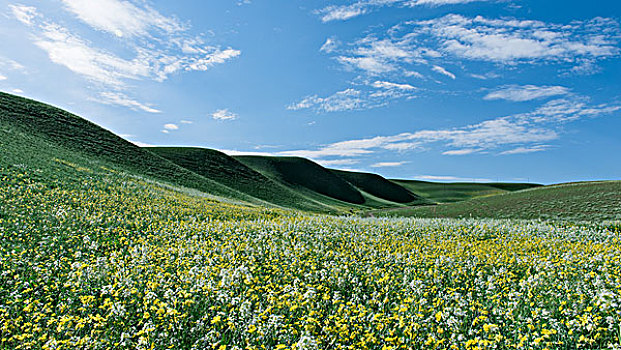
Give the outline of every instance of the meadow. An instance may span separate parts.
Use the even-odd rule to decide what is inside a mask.
[[[563,222],[474,219],[365,218],[321,215],[217,201],[190,190],[165,185],[102,166],[81,165],[61,159],[52,160],[66,174],[54,180],[41,176],[40,170],[23,164],[0,165],[0,348],[6,349],[530,349],[619,349],[621,330],[621,240],[617,229]]]

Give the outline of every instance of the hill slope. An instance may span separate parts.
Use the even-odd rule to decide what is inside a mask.
[[[104,165],[156,180],[179,186],[193,188],[206,193],[229,198],[258,203],[262,201],[196,174],[125,140],[91,122],[65,111],[49,105],[4,93],[0,93],[0,146],[5,160],[27,164],[34,162],[45,168],[53,159],[84,164],[97,163],[96,167]]]
[[[360,190],[381,199],[400,204],[415,202],[420,203],[429,203],[426,200],[410,192],[410,191],[396,183],[392,182],[377,174],[329,169],[335,174],[342,178]]]
[[[322,211],[332,211],[333,209],[330,205],[310,199],[286,186],[271,179],[249,167],[223,152],[211,149],[188,147],[149,147],[148,150],[181,166],[209,179],[214,180],[225,185],[276,205],[303,210]]]
[[[293,157],[240,156],[235,156],[234,158],[249,167],[278,182],[284,183],[293,188],[305,190],[309,191],[347,203],[359,205],[364,204],[365,199],[361,193],[350,184],[327,169],[305,158]]]
[[[447,203],[463,201],[473,198],[487,196],[496,195],[508,192],[542,186],[538,184],[515,183],[438,183],[414,180],[409,180],[391,179],[391,181],[407,189],[414,194],[435,203]]]
[[[603,181],[599,182],[580,182],[546,186],[493,196],[477,198],[457,203],[444,204],[430,207],[408,208],[402,208],[389,211],[375,211],[373,215],[429,217],[475,217],[498,218],[544,219],[581,220],[591,221],[608,220],[621,220],[621,181]]]

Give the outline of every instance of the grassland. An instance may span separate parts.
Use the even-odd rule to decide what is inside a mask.
[[[621,181],[604,181],[600,182],[583,182],[554,185],[541,187],[493,196],[472,199],[456,203],[416,208],[403,208],[387,211],[374,211],[373,215],[465,218],[469,217],[488,218],[544,219],[551,220],[588,221],[621,220]]]
[[[472,198],[496,195],[514,191],[542,186],[538,184],[512,183],[469,183],[465,182],[449,183],[438,183],[414,180],[405,180],[393,179],[391,181],[407,189],[412,193],[429,201],[435,203],[446,203],[457,202],[467,200]]]
[[[175,163],[149,152],[152,161],[166,169],[144,170],[142,164],[120,159],[150,151],[131,148],[97,150],[86,140],[64,140],[56,131],[28,132],[31,121],[21,126],[14,120],[17,107],[0,107],[0,349],[215,349],[282,350],[323,349],[616,349],[621,341],[621,232],[617,226],[553,221],[472,219],[369,218],[320,215],[257,205],[261,201],[219,196],[200,190],[199,186],[216,186],[239,196],[240,191],[203,176],[204,161],[182,168],[177,154]],[[604,194],[618,192],[618,183],[602,183],[598,191],[569,187],[562,192],[583,191],[579,198],[601,208],[601,203],[616,203]],[[291,187],[316,196],[314,190],[295,181],[297,175],[271,169],[271,175],[254,170],[268,177],[283,176]],[[471,201],[535,193],[547,187]],[[23,111],[43,119],[55,116],[58,109],[45,116],[34,110]],[[111,146],[121,142],[104,132]]]

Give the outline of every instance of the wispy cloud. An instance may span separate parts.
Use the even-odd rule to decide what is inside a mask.
[[[436,65],[432,67],[432,70],[440,74],[447,76],[452,79],[456,79],[456,75],[450,72],[444,68]]]
[[[175,17],[163,15],[143,2],[133,2],[117,0],[62,0],[65,9],[94,30],[103,32],[115,37],[123,37],[123,40],[117,40],[100,46],[83,38],[81,34],[38,13],[35,8],[16,5],[12,7],[13,16],[30,27],[32,39],[36,46],[45,51],[52,62],[63,66],[94,84],[94,88],[101,92],[115,94],[128,89],[132,82],[144,80],[163,81],[173,74],[185,71],[205,71],[216,65],[224,63],[240,55],[240,50],[207,45],[201,35],[193,35],[189,33],[189,25],[181,22]],[[102,100],[103,103],[113,103],[152,112],[141,103],[133,103],[131,98],[120,101],[116,96]],[[122,56],[114,51],[123,52]]]
[[[23,23],[27,25],[32,25],[33,20],[37,15],[36,8],[31,6],[27,6],[19,4],[14,5],[10,4],[9,7],[16,19]]]
[[[297,150],[278,152],[282,155],[291,155],[319,159],[327,157],[352,157],[368,155],[381,150],[401,151],[416,150],[425,150],[435,144],[444,149],[441,154],[454,156],[481,153],[488,153],[513,154],[521,152],[545,150],[549,146],[542,146],[543,143],[555,140],[559,138],[560,127],[564,124],[580,119],[612,114],[621,110],[621,106],[607,104],[591,105],[577,97],[571,99],[559,99],[548,102],[531,112],[501,117],[462,127],[449,129],[422,130],[411,132],[406,132],[390,136],[378,136],[370,138],[349,140],[334,143],[310,150]]]
[[[560,86],[538,86],[530,85],[520,86],[512,85],[510,86],[505,86],[489,93],[483,98],[486,100],[505,100],[517,102],[520,102],[568,94],[570,91],[568,88]]]
[[[144,104],[132,99],[123,93],[119,92],[102,92],[97,99],[93,99],[102,104],[117,105],[121,106],[128,107],[134,110],[141,110],[145,112],[152,113],[161,113],[161,111],[148,105]]]
[[[358,159],[335,159],[331,160],[318,160],[317,162],[322,165],[324,166],[328,166],[328,167],[332,166],[351,165],[356,164],[360,162]]]
[[[238,115],[229,111],[228,109],[221,109],[216,111],[211,114],[211,117],[216,120],[233,120],[238,118]]]
[[[375,168],[388,167],[398,167],[408,163],[407,161],[400,161],[398,162],[380,162],[372,164],[371,167]]]
[[[529,153],[540,152],[548,150],[551,146],[549,145],[534,145],[536,146],[526,147],[519,147],[499,153],[502,155],[506,155],[521,154]]]
[[[340,42],[334,37],[330,37],[326,39],[325,43],[321,46],[320,50],[321,52],[330,53],[336,50],[340,44]]]
[[[169,130],[177,130],[179,129],[178,125],[171,123],[169,123],[164,125],[164,129]]]
[[[332,52],[334,58],[348,69],[360,71],[372,76],[381,76],[391,74],[407,76],[407,72],[416,71],[425,66],[439,73],[452,77],[454,73],[446,74],[442,64],[464,61],[488,62],[508,65],[553,63],[565,66],[567,71],[580,69],[586,65],[585,72],[592,69],[601,60],[620,56],[619,40],[621,33],[617,20],[600,17],[585,21],[574,21],[569,24],[558,24],[508,18],[490,19],[479,16],[473,18],[452,14],[446,16],[423,21],[411,21],[398,24],[383,32],[374,32],[361,39],[340,47]],[[486,75],[476,75],[480,78],[486,78]]]
[[[129,37],[146,36],[155,31],[163,32],[167,34],[172,34],[184,31],[185,27],[177,19],[164,16],[154,9],[146,5],[139,7],[128,1],[112,0],[62,0],[66,9],[72,13],[83,22],[98,30],[104,31],[119,37]]]
[[[339,20],[347,20],[373,11],[379,8],[389,6],[407,7],[426,6],[433,7],[447,5],[465,4],[478,1],[492,1],[490,0],[358,0],[345,5],[331,5],[315,11],[315,14],[318,14],[323,22],[327,22]]]
[[[376,108],[387,105],[388,101],[405,98],[414,98],[417,88],[407,83],[397,83],[377,80],[377,81],[360,86],[356,88],[349,88],[335,93],[326,97],[320,97],[316,95],[308,96],[297,102],[286,107],[290,110],[297,110],[310,109],[319,112],[336,112],[362,110]]]

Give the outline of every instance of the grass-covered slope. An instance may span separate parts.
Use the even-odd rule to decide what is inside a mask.
[[[539,219],[582,220],[589,221],[612,220],[621,220],[621,181],[603,181],[599,182],[580,182],[546,186],[488,197],[476,198],[466,201],[429,207],[405,208],[382,212],[374,212],[374,215],[433,217],[476,217],[499,218]]]
[[[84,119],[65,111],[46,104],[0,92],[0,148],[7,163],[11,157],[16,162],[27,164],[33,161],[45,168],[52,158],[85,164],[98,163],[134,174],[178,186],[193,188],[206,193],[229,198],[258,202],[252,197],[196,174],[146,150],[139,147]]]
[[[330,205],[310,199],[288,187],[271,179],[222,152],[211,149],[188,147],[149,147],[148,150],[181,166],[209,179],[213,180],[252,196],[283,207],[315,211],[332,211],[333,209]]]
[[[276,181],[284,183],[293,188],[298,189],[306,189],[324,196],[352,204],[360,205],[365,203],[365,199],[361,193],[349,183],[325,168],[307,159],[295,157],[277,157],[255,156],[235,156],[234,158],[253,169]]]
[[[446,203],[464,201],[472,198],[502,194],[507,192],[542,186],[537,184],[519,183],[437,183],[424,181],[391,179],[391,181],[407,189],[414,194],[435,203]]]
[[[412,193],[401,185],[392,182],[377,174],[329,169],[334,173],[348,182],[360,190],[365,192],[378,198],[392,202],[404,204],[405,203],[427,203],[429,202]]]

